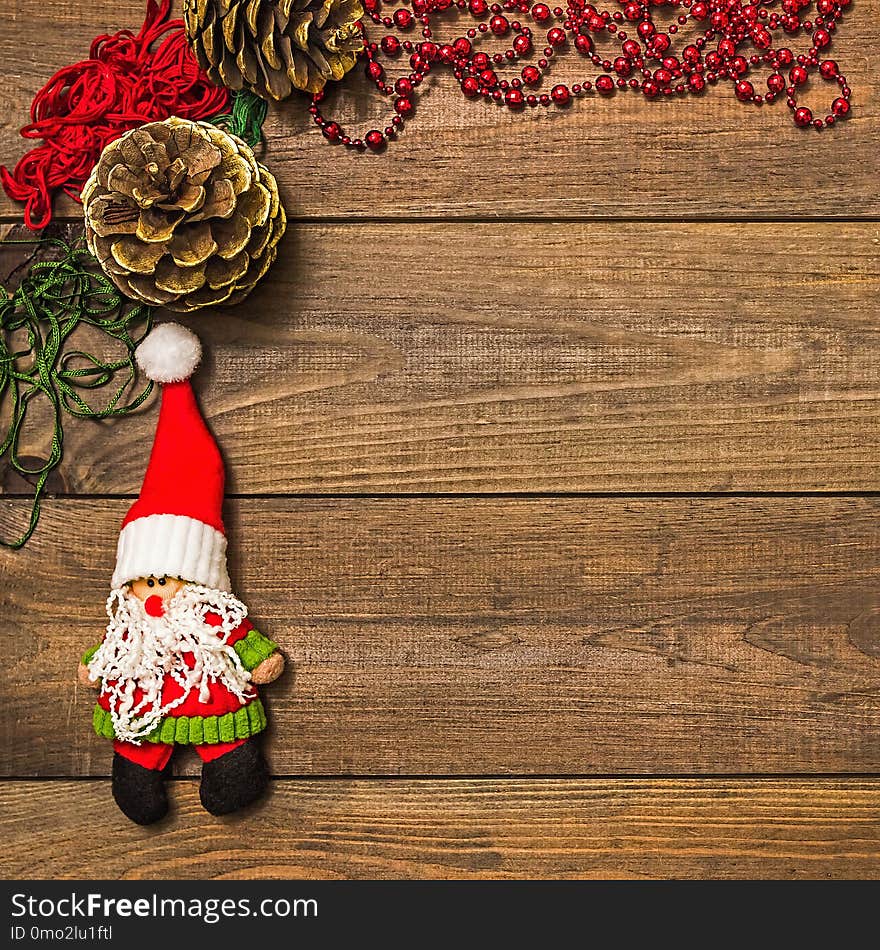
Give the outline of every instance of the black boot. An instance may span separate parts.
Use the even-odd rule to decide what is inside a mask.
[[[114,753],[112,769],[112,794],[119,808],[130,820],[140,825],[148,825],[158,821],[165,816],[168,810],[168,801],[164,783],[165,771],[152,770],[131,761],[118,753]]]
[[[268,767],[256,741],[252,739],[218,758],[203,764],[200,788],[200,797],[203,807],[211,814],[217,816],[225,815],[244,807],[259,798],[265,792],[269,779]]]

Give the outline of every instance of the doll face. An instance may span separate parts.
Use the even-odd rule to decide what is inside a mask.
[[[167,602],[187,584],[180,578],[164,575],[140,578],[131,582],[131,590],[140,600],[145,602],[150,597],[155,595]]]

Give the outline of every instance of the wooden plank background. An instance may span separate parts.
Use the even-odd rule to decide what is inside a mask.
[[[101,816],[101,835],[95,835],[96,798],[109,798],[109,782],[6,782],[0,785],[0,830],[17,848],[0,851],[0,874],[14,877],[24,867],[38,867],[44,877],[89,878],[98,867],[103,878],[384,878],[651,878],[668,874],[671,867],[683,878],[730,877],[796,878],[874,877],[879,846],[876,779],[776,780],[477,779],[417,780],[410,779],[277,781],[270,798],[247,813],[218,821],[206,821],[193,782],[173,782],[174,818],[145,832],[111,809]],[[61,798],[67,813],[62,822],[44,820],[57,815]]]
[[[228,505],[233,573],[258,627],[282,641],[295,670],[269,689],[272,762],[280,774],[616,774],[871,772],[880,768],[880,646],[874,637],[880,609],[876,579],[880,557],[880,503],[873,499],[554,499],[513,497],[504,499],[237,499]],[[107,767],[107,744],[84,729],[46,730],[45,706],[82,719],[93,695],[70,679],[72,661],[100,638],[106,582],[113,566],[112,538],[128,502],[68,499],[47,503],[42,528],[26,550],[42,571],[10,579],[3,595],[15,647],[4,668],[6,702],[0,708],[4,776],[101,775]],[[46,576],[52,577],[52,603],[44,603]],[[29,672],[41,671],[41,689],[35,692]]]
[[[282,642],[292,667],[266,694],[273,722],[267,749],[277,778],[272,796],[249,814],[217,822],[197,806],[197,762],[182,754],[171,791],[176,811],[159,829],[139,830],[118,816],[108,794],[109,748],[89,733],[90,693],[74,682],[77,655],[98,638],[119,521],[143,474],[155,412],[109,424],[68,423],[65,459],[38,533],[21,553],[0,552],[0,615],[9,647],[0,677],[0,821],[7,845],[0,858],[4,876],[237,877],[877,877],[880,810],[880,596],[878,592],[878,300],[880,229],[877,81],[880,54],[870,41],[880,0],[860,0],[836,35],[833,52],[854,88],[854,117],[830,134],[795,130],[782,103],[758,110],[736,102],[726,87],[699,99],[651,104],[631,94],[517,118],[486,104],[466,104],[443,80],[430,80],[424,110],[386,155],[357,157],[325,145],[297,100],[271,111],[264,159],[277,175],[294,221],[270,277],[243,306],[191,318],[209,353],[196,386],[228,461],[233,582],[262,629]],[[25,149],[17,134],[33,94],[55,68],[82,57],[93,35],[141,22],[140,3],[15,0],[0,12],[0,159],[11,165]],[[359,75],[332,94],[344,119],[367,126],[380,114]],[[21,480],[1,473],[0,531],[10,535],[27,514]],[[19,211],[2,196],[0,224],[9,235]],[[91,830],[97,807],[109,829],[98,852]],[[37,457],[47,447],[35,429],[27,448]],[[252,821],[272,830],[255,849]],[[77,206],[67,201],[58,212],[75,222]]]
[[[880,185],[876,171],[878,55],[875,30],[880,0],[857,0],[835,37],[833,53],[853,89],[854,113],[842,130],[813,134],[794,128],[783,100],[764,108],[738,103],[728,82],[700,97],[649,102],[633,93],[584,100],[565,111],[536,109],[518,117],[492,103],[468,103],[447,76],[429,76],[420,96],[424,106],[409,124],[403,138],[383,155],[357,156],[325,144],[306,111],[308,99],[295,99],[273,110],[267,129],[269,161],[283,188],[287,207],[294,216],[317,217],[467,217],[617,217],[786,218],[801,216],[842,219],[880,214]],[[94,0],[85,6],[68,0],[13,0],[4,4],[0,54],[5,80],[0,89],[0,137],[10,161],[25,151],[15,135],[34,93],[56,68],[81,58],[94,36],[126,26],[137,30],[143,18],[143,3]],[[388,104],[371,93],[359,69],[326,98],[326,107],[361,129],[388,125]],[[552,80],[584,80],[585,59],[572,54],[559,59]],[[820,81],[807,89],[802,101],[826,114],[835,87]],[[454,18],[434,37],[439,42],[457,35]],[[0,212],[15,208],[3,197]]]
[[[192,319],[209,349],[209,369],[197,379],[202,402],[229,461],[229,490],[235,493],[697,491],[879,490],[880,360],[874,301],[880,297],[880,223],[645,224],[608,222],[516,224],[304,224],[293,227],[272,277],[241,307]],[[60,488],[71,493],[136,493],[143,475],[143,444],[150,439],[155,418],[149,413],[116,426],[70,426]],[[376,268],[376,247],[401,248],[393,263]],[[34,442],[33,455],[49,448]]]

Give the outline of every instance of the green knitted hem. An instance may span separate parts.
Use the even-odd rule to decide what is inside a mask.
[[[143,741],[173,744],[215,744],[249,738],[263,731],[267,725],[265,711],[259,698],[255,698],[251,702],[235,711],[219,716],[166,716]],[[96,704],[93,715],[94,732],[102,738],[115,739],[111,713]]]
[[[278,650],[278,644],[264,636],[255,629],[251,629],[246,636],[238,641],[233,645],[245,670],[249,672],[253,670],[262,662]]]
[[[88,665],[91,660],[100,647],[100,643],[86,650],[82,657],[81,663]]]

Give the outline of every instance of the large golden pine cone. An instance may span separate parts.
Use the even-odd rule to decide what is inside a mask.
[[[360,0],[184,0],[184,17],[190,44],[202,67],[214,83],[236,90],[246,87],[266,99],[282,100],[290,95],[294,88],[312,93],[320,91],[329,79],[339,80],[352,68],[363,45],[359,22],[364,13]]]
[[[234,304],[246,297],[272,264],[287,223],[274,176],[256,160],[248,144],[208,123],[172,117],[131,130],[105,148],[82,192],[87,245],[106,273],[123,293],[137,300],[181,312],[218,304]]]

